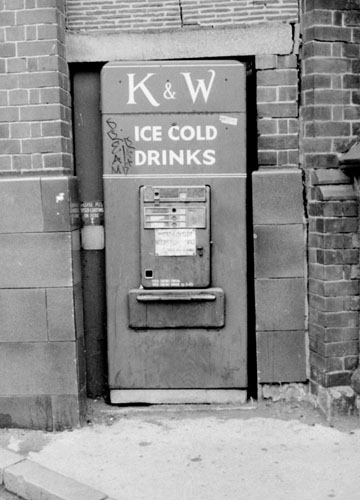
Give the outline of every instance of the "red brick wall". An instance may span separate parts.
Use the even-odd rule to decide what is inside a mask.
[[[51,169],[71,169],[72,163],[71,116],[68,71],[65,57],[64,38],[65,16],[63,3],[55,0],[4,0],[0,21],[0,107],[0,171]]]
[[[296,55],[282,56],[270,55],[256,56],[257,86],[258,144],[258,158],[259,168],[276,166],[285,167],[298,167],[299,161],[299,108],[298,97],[299,93],[298,62]]]
[[[179,28],[186,26],[206,26],[210,27],[217,26],[261,22],[272,20],[292,22],[298,22],[298,0],[219,0],[212,2],[205,0],[162,0],[155,2],[151,0],[138,1],[130,0],[114,2],[110,0],[99,0],[95,2],[90,2],[83,0],[67,0],[67,28],[72,31],[117,30],[133,30]]]
[[[338,170],[338,154],[359,131],[360,102],[359,79],[360,31],[359,27],[360,5],[359,0],[306,0],[303,7],[302,92],[302,162],[307,173],[309,229],[309,323],[311,378],[315,388],[319,385],[327,387],[349,384],[351,375],[358,363],[358,327],[359,323],[358,272],[359,253],[358,246],[358,205],[350,179]]]

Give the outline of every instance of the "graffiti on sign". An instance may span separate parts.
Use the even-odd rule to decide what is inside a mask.
[[[133,164],[133,152],[135,148],[133,147],[131,137],[124,137],[121,132],[122,132],[115,121],[109,118],[106,121],[108,128],[107,135],[111,141],[112,167],[112,173],[122,173],[126,175]]]

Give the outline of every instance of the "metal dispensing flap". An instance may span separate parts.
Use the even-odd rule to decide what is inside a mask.
[[[175,290],[149,290],[140,289],[130,290],[128,298],[129,324],[131,328],[138,329],[179,328],[221,328],[225,325],[224,300],[224,291],[219,288],[207,288],[209,289]]]

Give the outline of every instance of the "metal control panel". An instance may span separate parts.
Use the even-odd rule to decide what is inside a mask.
[[[208,287],[210,283],[210,190],[209,186],[155,186],[149,185],[140,187],[141,240],[140,244],[141,254],[141,284],[146,288],[181,288]]]

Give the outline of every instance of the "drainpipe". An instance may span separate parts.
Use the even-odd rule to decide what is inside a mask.
[[[105,264],[104,245],[103,208],[102,155],[102,147],[100,101],[100,68],[86,66],[77,68],[73,75],[74,117],[74,132],[76,171],[78,180],[81,205],[82,225],[81,235],[82,245],[82,262],[84,317],[84,326],[86,353],[87,393],[88,397],[95,398],[103,396],[106,392],[107,371],[106,352]]]

